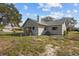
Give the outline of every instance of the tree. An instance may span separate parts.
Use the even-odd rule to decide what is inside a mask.
[[[7,21],[7,23],[11,23],[12,26],[19,26],[19,24],[21,21],[22,16],[17,9],[14,4],[9,4],[1,3],[0,6],[0,12],[3,20],[3,17],[6,17]]]
[[[64,20],[66,24],[67,29],[69,30],[73,30],[74,26],[78,23],[77,22],[73,17],[63,17],[62,20]]]

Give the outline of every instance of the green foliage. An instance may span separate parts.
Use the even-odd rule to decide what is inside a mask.
[[[2,17],[6,17],[9,22],[10,23],[16,25],[14,26],[19,26],[20,21],[21,23],[21,18],[22,16],[16,8],[14,4],[10,4],[2,3],[0,5],[0,13],[4,16]]]
[[[64,31],[64,36],[67,35],[68,35],[68,31]]]
[[[4,25],[0,24],[0,26],[1,32],[4,27]]]
[[[44,34],[46,35],[50,35],[52,34],[48,31]]]

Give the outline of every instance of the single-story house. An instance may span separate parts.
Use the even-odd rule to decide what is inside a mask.
[[[13,29],[19,29],[21,28],[17,26],[13,26],[9,23],[6,25],[5,25],[2,31],[5,32],[14,32]]]
[[[25,22],[22,27],[24,30],[25,35],[63,35],[64,33],[67,29],[69,27],[68,24],[66,26],[66,20],[65,19],[67,18],[63,18],[58,20],[54,18],[47,16],[49,17],[42,18],[40,19],[38,15],[37,20],[37,21],[34,20],[30,18],[28,18]],[[70,19],[72,19],[71,17]],[[69,18],[68,17],[68,19],[69,19]],[[63,19],[65,20],[62,20]],[[71,26],[70,25],[70,27],[71,27]]]

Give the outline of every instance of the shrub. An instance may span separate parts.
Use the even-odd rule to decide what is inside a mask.
[[[51,35],[51,33],[47,31],[45,34],[46,35]]]
[[[68,34],[68,31],[64,31],[64,36]]]
[[[1,32],[4,27],[4,25],[0,24],[0,30]]]
[[[79,29],[74,29],[74,31],[78,31],[79,33]]]

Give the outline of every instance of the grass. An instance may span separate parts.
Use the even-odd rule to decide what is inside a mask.
[[[34,56],[38,56],[39,54],[44,52],[45,50],[45,45],[50,44],[54,45],[52,46],[54,47],[58,47],[60,48],[56,51],[56,55],[61,56],[72,56],[73,55],[78,56],[79,54],[79,32],[70,32],[67,36],[59,38],[55,38],[52,36],[20,36],[6,35],[1,35],[0,33],[0,55],[16,56],[22,55],[31,56],[31,55]]]
[[[6,42],[7,44],[7,40],[12,43],[8,44],[12,46],[11,47],[5,50],[4,49],[2,53],[0,53],[2,55],[39,55],[39,53],[40,53],[44,50],[43,46],[44,48],[43,44],[44,45],[41,41],[34,40],[31,36],[25,37],[14,37],[10,36],[9,38],[9,36],[5,36],[4,38],[3,36],[1,41],[4,42],[6,39]],[[1,39],[1,36],[0,38]],[[41,46],[41,44],[42,44],[42,45]]]

